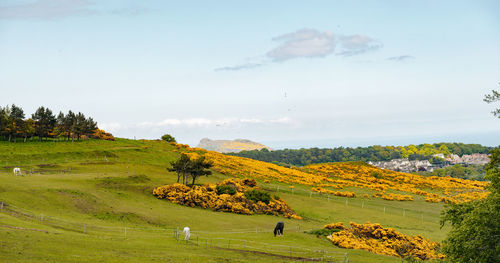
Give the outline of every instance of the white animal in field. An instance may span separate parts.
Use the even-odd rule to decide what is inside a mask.
[[[190,229],[189,227],[185,227],[183,230],[183,232],[185,236],[185,240],[188,241],[190,238]]]
[[[14,174],[17,175],[22,175],[21,170],[21,169],[17,167],[13,169]]]

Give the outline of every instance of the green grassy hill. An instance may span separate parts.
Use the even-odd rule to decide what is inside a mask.
[[[442,204],[421,201],[399,202],[371,199],[332,197],[311,195],[309,189],[302,185],[295,185],[295,189],[290,189],[288,184],[258,182],[261,186],[273,191],[286,201],[304,220],[296,220],[268,215],[244,215],[216,212],[199,208],[186,207],[155,198],[152,194],[152,188],[175,182],[176,175],[165,170],[169,162],[178,158],[179,154],[171,144],[161,141],[141,141],[118,139],[117,141],[43,142],[15,143],[0,142],[0,200],[3,204],[0,214],[0,262],[151,262],[155,261],[180,262],[286,262],[310,258],[323,259],[342,263],[347,255],[349,262],[402,262],[399,258],[378,255],[362,250],[352,250],[337,248],[325,239],[304,232],[332,222],[376,222],[406,234],[414,235],[418,234],[435,241],[442,241],[449,228],[440,229],[438,221]],[[188,225],[192,231],[191,242],[182,241],[182,233],[176,238],[176,230]],[[271,232],[278,221],[285,221],[285,236],[275,238]],[[208,177],[202,177],[199,183],[220,181],[228,177],[217,172]],[[11,170],[20,166],[25,176],[15,176]]]

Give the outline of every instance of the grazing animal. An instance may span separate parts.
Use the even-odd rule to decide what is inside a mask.
[[[274,229],[274,235],[275,237],[278,233],[279,236],[283,236],[284,223],[282,222],[278,222]]]
[[[13,169],[14,174],[17,175],[22,175],[21,170],[21,169],[17,167]]]
[[[190,229],[189,227],[185,227],[183,230],[183,232],[185,236],[185,240],[188,241],[190,238]]]

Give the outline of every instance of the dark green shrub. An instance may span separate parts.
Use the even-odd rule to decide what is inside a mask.
[[[245,192],[245,196],[246,198],[255,202],[256,202],[260,201],[265,203],[268,204],[271,199],[270,194],[262,190],[259,190],[253,189]]]
[[[176,142],[176,139],[172,136],[170,134],[166,134],[162,136],[161,139],[168,142]]]
[[[382,173],[378,171],[375,171],[371,173],[371,177],[372,176],[376,178],[379,179],[383,178]]]
[[[330,235],[335,232],[339,232],[341,230],[337,229],[317,229],[306,232],[306,233],[316,235],[317,237],[321,236],[325,236],[325,237]]]
[[[217,185],[216,190],[217,188],[217,194],[222,195],[220,194],[225,194],[234,195],[236,192],[236,190],[234,186],[228,185]]]

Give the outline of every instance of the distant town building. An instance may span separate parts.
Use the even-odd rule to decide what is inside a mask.
[[[487,154],[473,153],[475,154],[468,155],[464,155],[461,157],[457,156],[459,155],[452,154],[445,158],[445,161],[449,161],[452,164],[471,164],[482,165],[487,164],[490,160],[490,159]]]
[[[433,165],[427,160],[413,160],[411,161],[406,158],[400,159],[394,159],[389,161],[369,162],[367,163],[380,168],[385,169],[403,172],[429,171],[432,172],[434,169]]]
[[[432,156],[437,157],[444,159],[444,162],[439,164],[432,164],[427,160],[415,160],[411,161],[406,158],[398,159],[394,159],[389,161],[385,161],[373,162],[369,161],[368,164],[384,169],[403,172],[409,172],[426,171],[431,172],[435,169],[457,164],[468,165],[483,165],[487,164],[490,160],[487,154],[474,153],[470,155],[464,155],[461,157],[457,155],[453,154],[446,156],[443,154],[436,154]]]

